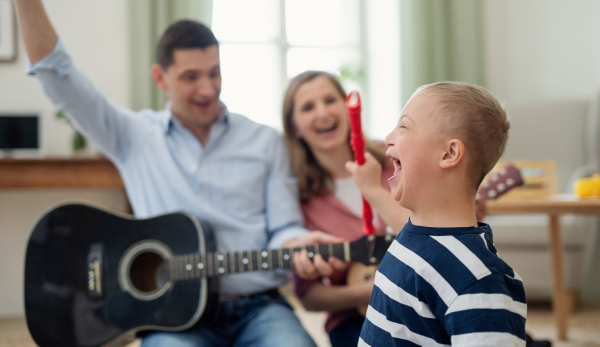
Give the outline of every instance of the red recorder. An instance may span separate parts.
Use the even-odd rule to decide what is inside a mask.
[[[351,135],[351,139],[350,143],[354,152],[355,160],[358,165],[363,165],[365,161],[365,143],[361,127],[361,100],[358,92],[353,91],[349,94],[346,101],[346,106],[350,117]],[[363,205],[363,221],[364,219],[363,232],[366,235],[372,235],[375,233],[375,229],[373,225],[373,215],[371,205],[362,197]]]

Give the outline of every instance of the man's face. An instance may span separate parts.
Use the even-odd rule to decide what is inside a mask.
[[[155,79],[159,87],[165,91],[170,102],[173,114],[187,127],[210,127],[219,117],[222,111],[220,105],[221,80],[219,54],[218,46],[214,45],[201,49],[196,48],[186,49],[175,49],[174,54],[174,62],[165,71],[160,68],[155,74]]]
[[[407,104],[402,112],[398,125],[385,139],[387,147],[386,156],[394,162],[395,172],[388,180],[393,198],[406,208],[413,210],[415,204],[426,188],[428,183],[433,179],[436,172],[439,168],[439,161],[442,157],[442,150],[444,137],[439,134],[434,119],[435,108],[432,102],[432,98],[427,96],[426,91],[414,96]]]

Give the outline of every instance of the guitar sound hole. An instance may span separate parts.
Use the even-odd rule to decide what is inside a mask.
[[[154,252],[144,252],[137,255],[131,264],[130,273],[131,284],[138,290],[142,292],[148,293],[158,290],[165,282],[165,263],[163,258],[158,254]]]

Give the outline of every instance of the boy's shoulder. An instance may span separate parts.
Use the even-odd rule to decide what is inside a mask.
[[[481,332],[485,334],[497,328],[485,322],[492,321],[505,320],[501,328],[508,338],[520,341],[524,335],[524,321],[526,314],[526,300],[522,280],[498,255],[493,245],[491,229],[486,223],[476,228],[442,228],[438,231],[433,228],[405,227],[389,248],[378,270],[382,276],[375,278],[375,284],[378,289],[374,291],[371,305],[380,312],[388,310],[397,310],[403,312],[399,323],[404,324],[412,331],[418,331],[418,324],[411,321],[420,321],[437,330],[440,336],[451,336]],[[386,298],[396,296],[407,298],[404,302],[409,303],[410,309]],[[381,292],[387,294],[377,296]]]
[[[419,265],[428,267],[447,282],[457,295],[476,282],[480,281],[489,276],[496,274],[521,281],[520,277],[510,266],[499,257],[493,243],[493,235],[489,224],[482,223],[476,228],[428,228],[413,225],[409,222],[397,238],[398,243],[410,255],[415,257],[415,262],[423,262]]]
[[[489,345],[489,338],[497,339],[496,345],[521,345],[524,340],[524,326],[526,314],[526,302],[522,282],[516,273],[498,257],[491,241],[491,231],[488,225],[468,230],[423,230],[404,228],[390,247],[379,267],[375,279],[375,283],[367,318],[361,337],[367,341],[375,341],[388,326],[386,320],[403,325],[408,329],[397,337],[422,345],[441,344],[462,344],[465,338],[479,341],[473,345]],[[426,341],[412,340],[417,335],[425,336]],[[386,319],[376,319],[378,315]]]

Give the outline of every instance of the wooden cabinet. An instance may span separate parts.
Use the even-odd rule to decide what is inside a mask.
[[[69,158],[22,159],[0,159],[0,189],[25,188],[87,188],[110,189],[125,189],[119,173],[114,165],[108,160],[102,157],[86,158]]]

